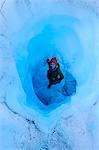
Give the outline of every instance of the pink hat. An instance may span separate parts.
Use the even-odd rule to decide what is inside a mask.
[[[58,65],[58,61],[57,61],[56,57],[53,57],[50,61],[49,63],[56,63],[54,64]]]

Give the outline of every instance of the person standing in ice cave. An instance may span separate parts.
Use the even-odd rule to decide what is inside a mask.
[[[61,81],[64,77],[64,76],[60,69],[60,66],[56,58],[57,57],[53,57],[50,61],[50,59],[47,59],[48,67],[49,65],[49,70],[47,72],[47,77],[49,81],[48,89],[53,85],[54,85],[61,82]]]

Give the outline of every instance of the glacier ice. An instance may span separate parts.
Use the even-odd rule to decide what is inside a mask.
[[[31,1],[25,0],[27,1],[22,0],[20,4],[19,0],[11,2],[6,0],[5,4],[2,10],[4,17],[2,23],[6,20],[7,21],[4,25],[0,24],[2,31],[0,31],[0,41],[1,45],[0,52],[0,63],[3,67],[0,66],[0,89],[1,101],[7,104],[8,108],[15,112],[27,120],[34,121],[37,127],[43,132],[47,134],[50,133],[52,137],[48,137],[49,149],[58,149],[66,148],[66,143],[63,141],[69,141],[70,145],[76,146],[76,149],[84,149],[91,150],[94,146],[96,150],[98,146],[99,146],[97,140],[99,136],[98,131],[98,126],[96,120],[93,119],[95,115],[98,119],[98,111],[91,112],[89,118],[89,111],[92,111],[96,104],[98,108],[97,102],[95,102],[98,98],[98,87],[97,87],[99,72],[98,66],[99,62],[98,46],[99,32],[99,23],[96,15],[93,9],[89,7],[85,7],[79,3],[79,5],[77,5],[72,2],[72,4],[65,3],[65,1],[59,1],[47,0],[45,3],[45,0],[37,2],[36,0]],[[42,92],[40,96],[40,89],[38,88],[36,83],[41,79],[40,83],[43,81],[45,89],[45,82],[47,85],[47,80],[42,77],[42,73],[46,73],[47,67],[46,62],[46,58],[56,56],[60,62],[61,68],[64,73],[68,73],[77,81],[76,92],[75,94],[69,97],[62,95],[61,88],[64,84],[63,80],[60,85],[52,86],[54,87],[50,90],[50,94],[44,89],[43,93],[48,94],[53,96],[58,96],[58,99],[55,97],[52,100],[52,105],[44,106],[40,101],[38,97],[42,97]],[[54,104],[55,101],[61,102],[61,104]],[[93,146],[92,140],[93,136],[95,145]],[[45,146],[37,144],[43,148],[47,146]],[[54,129],[55,127],[55,132],[51,133]],[[58,93],[54,93],[53,91],[57,91]],[[58,139],[60,139],[60,143],[59,143]],[[58,142],[60,147],[58,148]],[[35,149],[39,148],[35,146]],[[4,116],[4,117],[6,121],[6,117]],[[67,144],[69,148],[69,144],[67,143]],[[7,23],[7,27],[5,27]],[[49,100],[51,100],[49,96]]]
[[[13,28],[10,19],[11,11],[7,14],[9,18],[9,30],[8,34],[10,39],[13,56],[17,70],[22,86],[22,92],[18,90],[19,93],[18,98],[20,100],[13,101],[7,100],[8,104],[13,107],[18,111],[20,105],[20,108],[19,113],[23,114],[23,115],[28,113],[27,117],[32,118],[37,113],[39,117],[38,125],[42,121],[41,126],[46,131],[46,124],[58,122],[54,118],[58,113],[59,117],[63,111],[67,109],[72,104],[74,105],[85,102],[83,100],[92,93],[94,86],[90,86],[90,83],[93,82],[95,83],[93,79],[96,71],[96,52],[97,46],[95,49],[94,46],[96,43],[94,40],[96,35],[95,33],[97,29],[96,26],[97,19],[91,9],[85,9],[80,6],[75,7],[72,5],[67,5],[65,12],[65,7],[61,2],[57,3],[57,9],[54,9],[54,2],[50,2],[50,6],[45,5],[49,8],[45,14],[45,9],[42,10],[42,14],[38,14],[40,10],[35,9],[35,13],[34,18],[31,16],[29,11],[26,11],[23,15],[23,11],[21,11],[21,5],[17,8],[21,15],[24,19],[19,21],[19,12],[15,11],[14,17],[16,17],[16,21],[14,20]],[[35,71],[36,65],[41,69],[41,65],[39,64],[45,65],[46,58],[54,56],[58,58],[61,65],[62,69],[67,71],[74,77],[77,82],[77,89],[76,94],[71,97],[61,96],[60,87],[62,86],[63,82],[61,84],[54,87],[56,90],[59,89],[58,93],[60,97],[59,97],[58,101],[63,101],[63,105],[59,105],[59,107],[55,106],[56,105],[51,105],[46,108],[39,100],[35,93],[35,89],[32,83],[32,75]],[[8,93],[8,100],[11,94],[10,89],[9,88]],[[39,75],[39,70],[38,74],[33,76],[38,77]],[[80,11],[80,15],[76,12]],[[24,111],[20,111],[23,107]],[[17,103],[18,107],[14,105]],[[38,8],[42,8],[39,5]],[[50,11],[51,8],[54,11]],[[53,93],[54,88],[51,92]],[[80,101],[78,100],[80,96]],[[46,113],[49,112],[49,114]]]

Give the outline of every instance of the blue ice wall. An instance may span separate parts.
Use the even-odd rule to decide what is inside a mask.
[[[40,100],[43,104],[48,105],[53,103],[68,102],[67,100],[67,96],[72,96],[76,91],[76,79],[68,72],[67,74],[66,64],[64,64],[63,56],[62,55],[58,47],[57,46],[57,42],[55,45],[55,39],[56,39],[62,34],[68,37],[68,38],[73,36],[72,30],[71,30],[67,28],[66,30],[61,27],[58,30],[51,25],[50,22],[49,22],[39,34],[31,39],[29,42],[28,46],[29,58],[28,58],[30,62],[33,74],[34,75],[31,75],[33,86],[34,89],[36,94]],[[55,85],[49,89],[47,88],[48,84],[47,73],[48,67],[46,61],[47,58],[52,58],[50,57],[55,57],[60,60],[58,60],[63,73],[64,73],[65,78],[62,82],[62,83]],[[57,25],[59,23],[60,19],[57,20],[57,17],[50,21],[55,24],[57,21]],[[34,64],[33,60],[34,62],[33,56],[37,61],[38,59],[38,63],[32,68],[32,67]],[[68,43],[68,46],[66,43],[67,49],[69,49],[69,45],[72,45]],[[70,19],[68,19],[69,23],[72,19],[74,22],[74,19],[72,17],[70,21]],[[78,47],[78,46],[76,43],[76,51]],[[75,38],[73,39],[77,41],[77,39]],[[70,55],[68,51],[66,50],[69,55]],[[56,22],[53,21],[56,19]],[[64,16],[63,19],[64,21]],[[33,52],[36,51],[35,53]],[[41,57],[40,59],[38,58]],[[47,20],[46,22],[48,22]]]

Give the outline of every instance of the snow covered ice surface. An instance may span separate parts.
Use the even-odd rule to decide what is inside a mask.
[[[0,150],[99,150],[99,106],[98,97],[99,89],[98,85],[99,79],[99,55],[98,51],[99,47],[99,23],[98,19],[99,15],[99,2],[95,0],[38,0],[0,0]],[[73,95],[68,97],[63,94],[62,88],[65,82],[64,79],[60,84],[53,86],[48,92],[47,86],[49,81],[45,78],[48,67],[46,63],[46,58],[50,58],[54,56],[57,57],[61,67],[63,74],[70,73],[73,82],[74,78],[77,82],[77,86],[70,84],[70,87],[76,88],[76,93]],[[51,105],[45,106],[40,100],[42,97],[46,100],[51,101]]]

